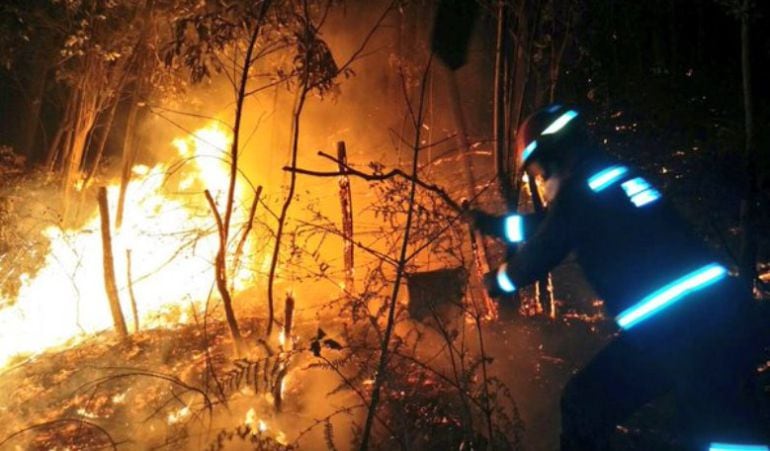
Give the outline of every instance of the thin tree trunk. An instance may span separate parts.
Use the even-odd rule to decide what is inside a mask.
[[[71,111],[72,103],[68,101],[64,114],[51,143],[50,143],[46,157],[44,161],[44,166],[48,172],[53,172],[56,166],[61,150],[61,144],[63,139],[65,139],[65,135],[70,127],[71,119]]]
[[[476,181],[473,170],[471,150],[467,138],[467,132],[456,74],[453,70],[448,70],[448,76],[449,98],[453,113],[456,129],[457,143],[464,155],[465,163],[463,167],[467,184],[466,196],[470,202],[476,197]],[[475,230],[469,230],[472,236],[471,247],[474,259],[474,265],[477,282],[483,285],[483,275],[489,271],[489,264],[486,247],[483,236]],[[486,292],[482,290],[482,295],[487,315],[494,318],[497,314],[496,305]]]
[[[508,35],[507,10],[506,1],[498,0],[497,16],[497,35],[494,86],[494,112],[493,125],[495,140],[495,154],[496,170],[498,177],[498,182],[502,196],[505,201],[508,210],[515,210],[518,205],[512,204],[515,197],[513,193],[512,178],[510,172],[509,156],[506,135],[506,118],[505,103],[508,74],[506,62],[507,58],[506,54]]]
[[[246,225],[242,233],[233,257],[233,268],[231,276],[231,281],[230,288],[232,292],[234,289],[234,280],[240,268],[240,262],[244,247],[250,233],[253,227],[253,222],[258,204],[260,200],[263,187],[262,186],[258,186],[253,199]]]
[[[36,137],[41,124],[40,115],[42,105],[45,91],[48,68],[47,65],[42,72],[36,76],[31,77],[27,108],[25,110],[25,117],[22,122],[24,128],[22,133],[21,150],[27,157],[28,163],[32,163],[38,156],[38,152],[36,152]]]
[[[261,26],[270,4],[270,0],[264,0],[257,21],[254,25],[254,29],[250,38],[246,53],[244,58],[238,91],[236,101],[236,106],[233,130],[233,139],[231,147],[230,178],[229,182],[227,199],[225,208],[224,221],[225,237],[229,232],[229,228],[231,220],[235,195],[235,189],[237,180],[239,149],[241,121],[242,122],[243,105],[246,97],[246,91],[249,70],[252,64],[252,59],[253,51],[261,29]]]
[[[292,350],[293,342],[291,337],[295,304],[295,300],[291,295],[287,295],[285,300],[284,319],[283,327],[281,333],[283,338],[280,343],[282,350],[290,352]],[[277,412],[281,412],[283,399],[283,388],[288,370],[285,363],[281,363],[281,367],[277,375],[273,393],[275,402],[274,404]]]
[[[337,143],[337,154],[339,171],[343,174],[339,180],[339,192],[342,215],[342,229],[344,245],[345,287],[345,291],[350,294],[354,293],[354,257],[353,234],[352,198],[350,186],[350,180],[347,174],[347,156],[344,140]]]
[[[135,143],[136,137],[136,124],[139,105],[146,97],[145,88],[147,84],[147,78],[146,74],[151,72],[152,68],[147,64],[152,62],[148,55],[148,38],[152,23],[152,14],[156,0],[146,0],[142,12],[142,30],[130,58],[123,68],[121,75],[116,82],[115,91],[115,101],[118,102],[118,96],[126,83],[132,70],[135,74],[134,89],[132,93],[126,124],[122,153],[121,181],[117,208],[116,227],[121,228],[125,209],[125,201],[126,191],[132,175],[132,170],[136,160],[138,149]]]
[[[227,323],[233,340],[234,350],[236,355],[240,356],[242,352],[242,339],[237,321],[232,305],[232,300],[227,285],[227,278],[225,261],[227,244],[225,231],[222,219],[219,213],[213,198],[207,188],[204,193],[215,218],[217,226],[219,241],[219,246],[215,261],[215,281],[219,292],[222,299]]]
[[[254,26],[243,61],[236,101],[236,106],[233,131],[233,140],[230,155],[230,175],[224,217],[221,221],[220,239],[221,243],[220,250],[217,259],[217,283],[225,308],[231,332],[236,339],[236,352],[240,352],[240,345],[241,337],[231,303],[231,298],[227,285],[226,253],[230,227],[235,198],[235,191],[237,179],[241,123],[250,67],[253,63],[252,58],[254,48],[260,32],[261,26],[270,4],[270,0],[264,0],[261,7],[259,16]],[[210,199],[212,209],[217,211],[212,199]],[[210,198],[210,194],[206,195]]]
[[[743,0],[741,7],[741,54],[743,95],[745,130],[745,143],[746,181],[744,198],[741,203],[741,215],[740,220],[742,232],[742,238],[740,250],[740,268],[746,282],[753,288],[757,273],[756,267],[757,253],[757,239],[755,225],[757,215],[758,183],[758,177],[756,167],[757,158],[754,140],[754,126],[750,53],[750,40],[751,0]]]
[[[408,209],[404,233],[392,294],[389,300],[386,328],[381,343],[380,355],[367,414],[360,447],[360,451],[367,451],[381,391],[382,386],[387,376],[387,366],[389,345],[395,322],[395,310],[401,283],[405,270],[407,252],[414,211],[414,202],[416,190],[416,182],[418,166],[418,161],[426,85],[426,78],[430,68],[430,61],[429,61],[422,78],[417,116],[413,125],[415,129],[415,139],[413,144],[412,167]]]
[[[513,112],[509,115],[515,130],[521,121],[524,111],[524,104],[528,90],[532,64],[531,64],[535,38],[535,34],[537,30],[537,24],[540,20],[542,9],[542,2],[539,3],[536,9],[534,22],[535,26],[530,27],[529,22],[529,18],[527,15],[526,2],[520,2],[516,15],[518,19],[517,34],[518,38],[516,44],[515,67],[513,71],[513,99],[512,104]],[[516,166],[515,176],[518,179],[521,169]]]
[[[296,101],[292,111],[291,128],[291,169],[289,189],[278,219],[278,223],[268,279],[268,326],[265,335],[270,336],[275,319],[274,304],[274,287],[276,271],[280,255],[280,247],[289,208],[293,200],[296,187],[296,173],[299,143],[300,120],[307,96],[311,88],[310,84],[309,61],[310,54],[306,51],[300,86]],[[307,5],[305,1],[305,18],[309,27],[309,21]],[[310,33],[307,29],[303,33]]]
[[[140,325],[138,312],[136,300],[135,295],[133,290],[132,273],[131,268],[132,264],[131,257],[131,249],[126,250],[127,290],[129,294],[134,322],[134,331],[136,334],[139,330]]]
[[[276,233],[276,239],[272,257],[268,280],[268,326],[266,332],[267,337],[271,334],[274,320],[274,282],[280,251],[280,246],[283,234],[288,211],[293,199],[296,187],[296,172],[299,141],[300,118],[303,110],[307,94],[307,78],[302,82],[301,90],[298,96],[297,102],[293,111],[292,120],[291,169],[289,191],[282,207],[280,215],[278,219],[278,227]]]
[[[117,286],[115,280],[113,253],[110,227],[109,210],[107,195],[107,191],[105,187],[100,187],[98,193],[98,199],[101,221],[101,228],[103,255],[104,283],[107,296],[115,328],[121,338],[127,337],[128,333],[118,296]]]
[[[84,188],[87,187],[91,179],[95,176],[98,169],[106,147],[107,140],[113,125],[116,112],[119,103],[116,97],[108,113],[102,128],[102,132],[96,145],[96,152],[92,164],[91,169],[84,180]]]
[[[120,229],[122,225],[125,205],[126,190],[131,179],[132,171],[136,158],[137,148],[134,143],[137,115],[139,106],[138,101],[139,94],[137,91],[142,88],[137,84],[133,93],[127,116],[122,151],[121,180],[117,206],[116,221],[116,228]]]
[[[252,57],[264,17],[270,4],[270,0],[265,0],[260,11],[260,15],[254,26],[243,61],[236,100],[236,106],[233,131],[233,140],[230,151],[230,175],[224,215],[220,215],[213,198],[207,189],[205,194],[217,222],[220,244],[215,263],[216,284],[223,302],[227,321],[234,343],[235,351],[238,356],[242,353],[242,338],[232,304],[232,298],[227,281],[227,246],[232,215],[235,199],[235,191],[237,179],[240,131],[249,70],[253,62]],[[259,192],[252,208],[255,210]]]
[[[96,116],[97,104],[97,92],[83,92],[81,95],[79,113],[76,117],[72,134],[72,139],[69,152],[66,159],[64,168],[65,172],[63,180],[64,202],[63,213],[62,217],[66,219],[69,215],[70,205],[73,191],[80,176],[83,157],[89,136],[93,128]],[[83,83],[86,87],[90,84]]]
[[[567,46],[571,39],[571,28],[574,18],[574,14],[572,10],[567,11],[566,27],[562,41],[557,49],[555,49],[552,42],[552,48],[551,57],[549,63],[549,102],[552,103],[555,101],[555,91],[558,83],[560,72],[561,63]]]

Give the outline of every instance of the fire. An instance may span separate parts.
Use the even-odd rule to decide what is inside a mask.
[[[231,141],[229,132],[215,122],[187,137],[175,139],[173,143],[183,162],[172,169],[170,165],[136,166],[127,189],[123,225],[113,232],[113,252],[116,278],[123,312],[130,329],[133,321],[128,290],[126,250],[131,252],[131,272],[140,325],[143,329],[173,325],[185,321],[191,308],[200,311],[211,289],[214,278],[213,261],[219,245],[214,219],[202,193],[202,189],[209,189],[223,212],[229,177],[228,147]],[[99,214],[93,201],[94,212],[84,226],[76,230],[50,226],[43,232],[52,244],[43,266],[35,276],[22,276],[22,287],[14,304],[0,311],[0,368],[6,365],[11,357],[18,354],[34,354],[53,347],[77,343],[89,335],[113,327],[104,286]],[[232,281],[237,292],[253,278],[254,261],[242,262]],[[119,180],[107,185],[113,230],[119,190]],[[230,236],[237,236],[247,213],[243,208],[234,208]],[[240,182],[235,205],[248,204],[253,193]],[[248,240],[242,255],[252,257],[255,252],[252,240]]]
[[[252,406],[247,412],[244,424],[249,427],[253,434],[260,434],[265,433],[268,429],[267,423],[263,420],[257,418],[256,410]]]
[[[191,414],[189,406],[185,406],[174,412],[168,414],[167,418],[168,424],[174,424],[178,423],[182,421]]]

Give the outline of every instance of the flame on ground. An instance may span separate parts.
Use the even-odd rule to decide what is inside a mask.
[[[214,281],[214,260],[219,244],[215,221],[202,193],[203,189],[210,189],[222,212],[229,179],[228,151],[231,140],[230,133],[215,122],[187,137],[175,139],[173,143],[183,161],[175,165],[136,166],[127,189],[123,224],[119,230],[114,230],[115,210],[119,192],[119,180],[107,186],[111,214],[115,273],[124,316],[129,326],[133,323],[127,277],[127,250],[131,251],[132,286],[142,329],[176,325],[188,320],[190,308],[201,311]],[[92,215],[82,228],[74,230],[51,226],[43,231],[52,244],[43,266],[35,275],[22,277],[22,287],[14,304],[0,311],[0,369],[15,355],[37,353],[53,347],[75,344],[89,335],[113,327],[104,286],[102,248],[99,213],[94,199]],[[252,192],[240,182],[229,235],[235,239],[249,209],[236,207],[251,201]],[[254,261],[240,263],[238,274],[231,276],[236,292],[253,278]],[[253,257],[255,253],[253,240],[248,240],[242,255]]]

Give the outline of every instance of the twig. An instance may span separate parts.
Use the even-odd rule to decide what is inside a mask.
[[[104,376],[88,382],[76,388],[74,392],[77,392],[91,386],[99,386],[106,382],[117,379],[132,377],[148,377],[163,380],[181,387],[188,391],[198,393],[203,398],[206,409],[211,413],[213,405],[207,394],[199,388],[190,385],[175,377],[153,371],[127,367],[106,366],[104,367],[92,367],[97,369],[127,371],[129,372]]]
[[[325,424],[329,421],[334,417],[341,414],[346,414],[350,415],[353,410],[363,408],[368,406],[365,404],[357,404],[359,405],[347,406],[338,409],[325,417],[319,419],[315,419],[314,423],[304,429],[298,433],[293,442],[299,449],[299,442],[303,437],[314,429],[321,424]]]

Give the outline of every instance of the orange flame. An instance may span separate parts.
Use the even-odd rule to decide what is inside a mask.
[[[214,278],[213,260],[218,248],[218,238],[214,220],[200,191],[207,187],[221,205],[228,185],[229,175],[228,147],[231,141],[229,132],[213,122],[188,137],[175,139],[173,143],[185,163],[179,177],[170,173],[170,166],[159,164],[152,167],[136,166],[127,188],[123,226],[113,232],[113,249],[116,278],[124,314],[131,322],[125,250],[132,252],[132,280],[141,326],[146,329],[186,322],[189,309],[200,309],[211,289]],[[104,286],[99,216],[96,208],[90,219],[78,230],[49,227],[43,232],[52,244],[43,266],[34,276],[23,275],[21,291],[14,304],[0,311],[0,369],[16,354],[35,354],[50,348],[79,342],[89,335],[113,327]],[[252,277],[253,262],[243,263],[233,279],[235,290],[242,289]],[[112,219],[119,192],[119,182],[115,181],[107,186]],[[233,215],[231,236],[237,235],[236,230],[245,220],[246,212],[236,207]],[[252,194],[242,183],[236,195],[236,206]],[[253,256],[255,252],[250,239],[242,255]]]

